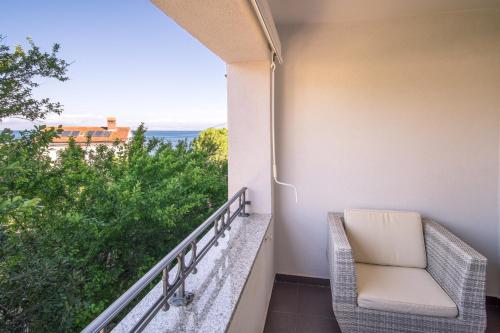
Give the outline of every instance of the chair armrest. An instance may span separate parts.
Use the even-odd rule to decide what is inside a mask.
[[[332,301],[334,305],[344,305],[357,306],[357,296],[355,266],[352,251],[344,228],[341,213],[329,213],[328,217],[329,237],[328,252],[330,271],[330,275],[332,294]]]
[[[485,285],[486,277],[487,259],[482,255],[445,228],[434,221],[428,219],[424,219],[424,232],[428,266],[427,270],[438,283],[447,293],[457,305],[459,312],[459,318],[476,321],[480,318],[485,318]]]

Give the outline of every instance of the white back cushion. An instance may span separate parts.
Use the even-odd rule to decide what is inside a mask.
[[[344,223],[349,242],[352,248],[355,261],[359,263],[394,266],[424,268],[427,266],[426,255],[423,231],[421,219],[419,214],[414,212],[405,212],[374,210],[352,209],[346,209],[344,213]]]

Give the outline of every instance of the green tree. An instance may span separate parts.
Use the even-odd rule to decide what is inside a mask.
[[[41,51],[29,37],[28,39],[29,49],[25,50],[19,45],[12,50],[7,45],[3,44],[4,38],[0,34],[0,121],[6,117],[16,117],[30,120],[43,119],[49,113],[53,112],[58,114],[62,112],[62,107],[60,103],[56,102],[52,102],[47,98],[37,99],[33,97],[32,90],[40,85],[37,80],[48,78],[52,78],[61,81],[67,81],[66,73],[69,65],[66,61],[59,58],[57,54],[60,48],[58,44],[54,44],[50,53]]]
[[[0,137],[0,287],[0,330],[11,332],[22,331],[27,328],[32,332],[70,332],[80,330],[101,312],[132,284],[221,205],[227,200],[227,163],[213,158],[220,153],[202,145],[195,149],[185,141],[175,146],[155,140],[146,140],[145,127],[141,126],[127,145],[111,147],[101,146],[94,152],[71,142],[54,163],[47,157],[46,150],[53,134],[43,131],[27,131],[18,139],[5,130]]]
[[[201,132],[198,137],[194,140],[193,144],[195,149],[206,153],[210,155],[214,159],[218,161],[227,161],[228,155],[228,133],[226,128],[210,128]]]
[[[213,212],[227,200],[227,130],[207,130],[191,145],[184,141],[175,146],[155,140],[146,140],[146,129],[141,125],[130,142],[124,145],[100,146],[94,151],[71,141],[54,162],[48,156],[48,146],[57,133],[42,126],[23,132],[16,138],[11,130],[0,131],[0,332],[74,332],[82,329]],[[62,112],[61,106],[46,99],[36,100],[30,94],[36,86],[35,79],[52,78],[62,81],[66,80],[67,63],[57,58],[58,45],[54,46],[51,54],[43,53],[30,41],[31,50],[25,51],[18,47],[11,53],[6,46],[0,44],[0,119],[10,116],[32,119],[43,119],[48,112]]]

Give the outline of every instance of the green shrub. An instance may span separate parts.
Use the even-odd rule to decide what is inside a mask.
[[[27,329],[31,332],[71,332],[80,330],[98,315],[180,241],[227,200],[227,141],[223,152],[213,147],[220,147],[220,136],[215,142],[211,135],[202,134],[193,147],[185,141],[175,146],[155,140],[146,141],[145,130],[141,125],[130,142],[123,146],[107,147],[102,145],[93,153],[73,143],[52,162],[47,154],[48,145],[56,133],[40,127],[25,132],[17,139],[6,129],[0,135],[0,291],[0,331],[15,332]]]

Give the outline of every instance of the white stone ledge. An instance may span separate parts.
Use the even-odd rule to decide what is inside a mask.
[[[210,333],[225,332],[228,328],[238,303],[271,220],[271,214],[252,214],[248,217],[237,217],[231,225],[231,230],[226,233],[226,237],[219,239],[219,246],[211,248],[197,267],[198,272],[186,278],[186,291],[193,292],[195,296],[192,303],[184,307],[172,307],[167,311],[160,310],[143,332],[205,332]],[[127,332],[162,293],[162,286],[161,281],[140,301],[111,332],[118,333]],[[200,246],[213,234],[211,230],[200,242]]]

